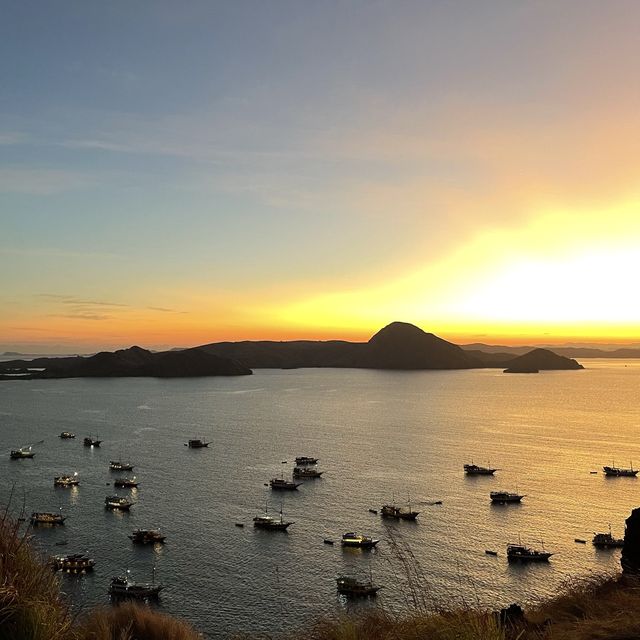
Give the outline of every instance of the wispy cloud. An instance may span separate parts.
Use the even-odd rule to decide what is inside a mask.
[[[12,145],[21,144],[27,141],[28,137],[25,133],[17,131],[0,131],[0,145]]]
[[[95,186],[98,182],[96,176],[78,171],[21,167],[17,168],[0,168],[0,193],[14,193],[44,196],[71,191],[86,189]]]
[[[177,310],[175,309],[162,307],[148,306],[149,307],[145,307],[150,310],[159,312],[168,313],[185,314],[189,312]]]
[[[103,314],[81,313],[71,313],[67,314],[48,314],[47,317],[68,318],[73,319],[95,321],[99,321],[108,320],[112,319],[112,316]]]

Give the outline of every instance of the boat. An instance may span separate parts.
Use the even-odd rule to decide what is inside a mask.
[[[50,560],[51,565],[55,571],[61,571],[74,574],[85,573],[93,570],[96,561],[84,554],[72,554],[70,555],[65,555],[53,556]]]
[[[67,518],[60,513],[42,512],[33,512],[30,517],[30,521],[32,525],[36,526],[41,525],[63,525],[66,519]]]
[[[255,528],[271,530],[286,530],[291,525],[295,522],[284,521],[282,508],[280,511],[280,519],[268,515],[268,510],[265,506],[265,516],[257,516],[253,518],[253,523]]]
[[[163,543],[166,538],[158,529],[135,529],[129,537],[135,544],[148,544]]]
[[[636,477],[639,471],[634,469],[632,463],[631,464],[630,468],[616,467],[614,463],[612,463],[612,466],[603,466],[603,470],[606,477]]]
[[[306,467],[300,467],[296,466],[293,470],[293,478],[320,478],[324,472],[318,470],[314,468]]]
[[[381,587],[375,585],[370,581],[360,581],[353,577],[341,576],[336,579],[337,589],[340,594],[356,597],[364,597],[375,596]]]
[[[208,447],[210,443],[204,441],[200,439],[189,439],[187,444],[186,442],[185,445],[186,446],[190,448],[204,448]]]
[[[77,477],[78,475],[76,471],[73,475],[66,475],[58,476],[54,477],[54,486],[59,487],[70,487],[79,485],[79,481]]]
[[[59,436],[59,438],[64,439],[73,439],[76,437],[74,433],[63,431]]]
[[[85,437],[83,441],[84,446],[89,447],[98,447],[100,446],[102,441],[96,438],[90,437]]]
[[[326,545],[334,545],[334,541],[331,539],[324,539],[323,542]]]
[[[501,504],[512,503],[520,503],[522,499],[526,495],[522,494],[503,491],[494,491],[490,493],[490,498],[493,503]]]
[[[113,485],[117,488],[136,488],[139,484],[135,476],[132,478],[119,478],[114,481]]]
[[[493,556],[497,556],[498,554],[499,553],[493,550],[485,550],[485,554],[488,555]]]
[[[379,540],[371,538],[372,537],[357,534],[353,532],[343,534],[341,541],[342,546],[347,547],[352,547],[365,548],[369,549],[375,547],[379,542]]]
[[[544,548],[542,551],[533,549],[520,544],[509,544],[507,547],[507,557],[509,561],[536,562],[547,561],[553,554],[544,550]]]
[[[412,510],[410,503],[408,509],[404,509],[394,504],[388,504],[382,506],[380,510],[382,517],[406,520],[415,520],[420,513]]]
[[[10,451],[10,459],[21,459],[34,458],[35,454],[31,449],[31,447],[21,447],[21,448]]]
[[[152,599],[157,598],[164,586],[153,583],[138,583],[131,581],[128,576],[121,576],[113,577],[110,584],[108,592],[114,598]]]
[[[120,461],[110,461],[109,466],[110,471],[131,471],[134,469],[134,465],[128,463],[124,463]]]
[[[472,463],[463,465],[464,471],[467,475],[492,475],[499,469],[488,467],[483,467]]]
[[[624,538],[614,538],[611,531],[611,527],[609,525],[609,532],[605,533],[594,533],[594,536],[592,540],[592,544],[597,548],[601,549],[618,548],[622,548],[624,545]]]
[[[125,498],[114,495],[112,496],[107,496],[105,499],[105,508],[115,510],[124,510],[128,511],[134,503]]]
[[[299,483],[292,480],[286,480],[283,478],[274,478],[270,480],[269,485],[272,490],[298,490],[296,489],[304,483]]]
[[[319,459],[317,458],[305,456],[299,456],[294,459],[296,460],[295,461],[296,465],[314,465],[318,463]]]

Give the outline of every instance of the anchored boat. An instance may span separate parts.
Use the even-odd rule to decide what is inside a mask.
[[[543,550],[538,550],[530,548],[520,544],[509,544],[507,547],[507,557],[509,561],[536,562],[547,561],[554,554]]]
[[[105,508],[115,510],[123,510],[128,511],[134,503],[123,497],[120,497],[116,495],[111,496],[107,496],[105,499]]]
[[[74,433],[63,431],[59,436],[59,438],[64,439],[73,439],[76,437]]]
[[[375,547],[379,543],[379,539],[374,539],[368,536],[357,534],[353,532],[343,534],[341,542],[342,546],[347,547],[353,547],[369,549]]]
[[[124,463],[120,461],[110,461],[109,466],[110,471],[131,471],[134,469],[134,465],[128,463]]]
[[[80,574],[92,571],[95,565],[95,561],[91,558],[84,554],[73,554],[67,555],[53,556],[50,561],[54,570],[74,574]]]
[[[124,576],[113,577],[109,589],[109,595],[115,598],[150,599],[154,599],[159,597],[160,591],[164,588],[163,585],[152,583],[136,583],[129,579],[128,575]]]
[[[119,478],[113,481],[114,487],[119,488],[137,488],[139,484],[135,477],[131,478],[125,478]]]
[[[512,503],[520,503],[525,496],[525,494],[514,493],[510,492],[502,491],[495,491],[490,493],[490,498],[493,503],[501,504]]]
[[[134,543],[141,544],[148,544],[163,543],[166,538],[158,529],[135,529],[132,534],[128,536]]]
[[[270,480],[269,484],[272,490],[288,490],[290,491],[297,490],[297,488],[303,484],[292,480],[287,480],[282,477],[280,478],[274,478]]]
[[[291,521],[284,521],[282,509],[280,511],[280,518],[278,519],[268,515],[265,507],[265,516],[257,516],[253,518],[254,527],[257,528],[269,530],[277,530],[284,531],[291,525],[295,523]]]
[[[624,545],[624,538],[614,538],[611,531],[611,527],[609,526],[609,533],[595,533],[591,543],[597,548],[601,549],[618,548],[622,548]]]
[[[30,519],[31,524],[35,526],[42,525],[63,525],[66,519],[67,518],[60,513],[42,512],[32,512]]]
[[[79,485],[79,481],[77,477],[78,475],[76,471],[73,475],[66,475],[58,476],[54,477],[54,487],[70,487]]]
[[[364,597],[375,596],[381,587],[375,585],[370,581],[360,581],[353,577],[341,576],[336,579],[338,593],[345,595],[355,597]]]
[[[603,470],[606,476],[611,477],[636,477],[639,471],[640,470],[633,469],[632,462],[630,468],[616,467],[614,463],[612,463],[612,466],[603,466]]]
[[[324,472],[320,471],[315,468],[306,467],[302,467],[296,466],[293,470],[293,478],[320,478]]]
[[[102,440],[101,440],[97,438],[89,437],[85,437],[83,441],[84,446],[89,447],[99,447],[101,444]]]
[[[401,520],[415,520],[419,514],[419,512],[412,510],[410,500],[407,508],[403,508],[396,505],[395,503],[383,505],[380,510],[381,515],[386,518],[391,518]]]
[[[35,457],[35,452],[33,452],[31,446],[27,447],[22,447],[18,449],[12,450],[10,452],[10,459],[29,459]]]
[[[467,475],[492,475],[499,469],[488,467],[483,467],[472,463],[463,465],[464,471]]]
[[[184,445],[190,448],[204,448],[208,447],[210,443],[204,441],[200,439],[191,439]]]

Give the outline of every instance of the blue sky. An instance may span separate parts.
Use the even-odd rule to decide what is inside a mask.
[[[596,202],[609,209],[634,198],[635,176],[629,169],[637,116],[638,5],[631,2],[430,2],[58,2],[3,2],[0,32],[0,234],[1,304],[13,311],[0,328],[0,347],[76,348],[120,345],[135,340],[169,345],[182,337],[188,343],[209,337],[365,336],[395,309],[414,314],[413,322],[437,321],[440,333],[461,323],[423,274],[411,294],[402,283],[479,241],[481,234],[518,232],[549,207],[572,212],[554,225],[566,232],[575,216],[602,217],[601,212],[583,208]],[[65,313],[54,297],[113,302],[112,313]],[[324,300],[353,294],[362,301],[361,308],[327,316]],[[179,309],[181,318],[150,317],[150,307]],[[423,300],[417,308],[405,304],[408,295]],[[381,282],[389,283],[385,293],[374,292]],[[319,294],[315,312],[309,293]]]

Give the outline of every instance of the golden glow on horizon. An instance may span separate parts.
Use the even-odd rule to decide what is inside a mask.
[[[518,228],[487,229],[435,262],[414,266],[404,276],[344,290],[335,280],[312,287],[317,293],[303,295],[286,282],[270,291],[216,292],[183,289],[164,298],[183,311],[122,304],[73,315],[54,312],[58,301],[44,301],[38,317],[26,307],[21,318],[20,308],[4,323],[13,325],[3,332],[3,342],[75,344],[108,348],[136,343],[145,346],[189,346],[220,340],[265,339],[340,339],[363,340],[394,319],[406,321],[456,342],[482,342],[516,344],[535,342],[588,341],[619,342],[640,340],[640,300],[634,291],[635,275],[640,272],[640,199],[630,199],[626,204],[604,211],[560,211],[550,207]]]

